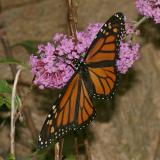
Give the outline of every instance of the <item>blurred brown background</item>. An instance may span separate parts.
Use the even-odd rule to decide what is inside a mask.
[[[114,104],[116,106],[110,120],[108,120],[107,105],[101,106],[100,112],[97,111],[98,117],[91,126],[91,130],[93,138],[89,135],[91,148],[91,152],[93,160],[160,160],[160,146],[159,142],[160,130],[160,47],[160,41],[155,41],[160,38],[160,26],[154,27],[155,25],[149,23],[142,27],[143,34],[139,40],[142,44],[140,60],[134,65],[134,74],[129,81],[134,81],[124,94],[116,96]],[[11,45],[26,40],[38,40],[43,41],[50,40],[55,32],[67,32],[67,9],[65,0],[1,0],[1,8],[0,23],[3,23],[6,32]],[[85,28],[90,22],[104,22],[117,11],[123,12],[126,16],[128,21],[137,20],[138,14],[136,9],[134,0],[82,0],[78,0],[78,29],[81,30]],[[28,97],[28,106],[30,109],[36,127],[39,131],[41,127],[47,112],[45,112],[40,108],[45,107],[47,111],[53,102],[54,96],[53,99],[39,95],[35,92]],[[31,152],[30,148],[32,141],[31,135],[29,130],[26,126],[25,121],[23,124],[17,131],[18,137],[16,140],[16,151],[18,159],[25,159]],[[4,157],[8,154],[9,148],[9,127],[0,127],[0,156]],[[13,49],[15,58],[28,62],[29,56],[22,47],[17,47]],[[11,76],[10,68],[5,65],[1,65],[0,70],[1,79],[12,79]],[[20,78],[26,83],[30,83],[32,79],[32,76],[30,72],[25,72]],[[0,46],[0,56],[4,56],[2,46]],[[45,106],[44,98],[48,100],[48,104]],[[123,89],[123,85],[119,88]],[[40,91],[41,93],[45,91]]]

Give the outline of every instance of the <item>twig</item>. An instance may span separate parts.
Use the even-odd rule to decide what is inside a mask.
[[[66,0],[68,8],[68,19],[69,31],[69,35],[71,35],[74,39],[77,44],[77,34],[76,36],[77,24],[78,19],[77,16],[78,18],[77,11],[77,4],[75,4],[74,5],[73,0]]]
[[[21,96],[22,107],[18,109],[18,111],[15,116],[15,122],[22,114],[23,112],[24,116],[24,117],[27,125],[30,130],[32,137],[33,140],[36,140],[37,138],[37,130],[35,126],[32,118],[31,119],[31,114],[29,109],[28,108],[26,104],[28,101],[25,100],[28,100],[28,97],[31,92],[33,87],[33,83],[32,82],[29,89],[29,90],[22,98]],[[33,80],[31,81],[33,82]]]
[[[62,160],[63,154],[62,154],[64,142],[64,138],[62,138],[60,142],[60,160]]]
[[[78,137],[76,136],[74,137],[75,149],[75,154],[76,160],[79,160],[79,156],[78,143]]]
[[[135,30],[144,22],[149,18],[147,17],[142,17],[142,19],[140,19],[136,24],[135,22],[134,29]]]
[[[66,0],[66,1],[68,8],[68,21],[69,35],[71,35],[74,39],[76,45],[77,43],[77,33],[76,35],[77,27],[78,16],[77,11],[78,5],[75,3],[73,3],[73,0]],[[76,159],[77,160],[79,160],[79,156],[78,143],[78,139],[76,135],[74,138],[75,149]]]
[[[137,31],[135,30],[144,22],[149,18],[147,17],[142,17],[139,21],[134,23],[133,27],[133,31]],[[134,33],[130,33],[127,37],[125,37],[127,41],[130,40],[132,40]]]
[[[31,133],[33,139],[34,141],[37,135],[37,130],[34,124],[32,117],[30,113],[30,111],[28,107],[25,107],[24,111],[23,108],[25,106],[26,106],[24,102],[21,110],[22,111],[23,109],[24,116],[26,120],[27,125]],[[13,55],[12,50],[10,46],[9,41],[6,36],[6,32],[3,29],[3,25],[0,29],[0,40],[2,44],[4,51],[6,57],[9,58],[13,58]],[[14,77],[15,77],[16,71],[17,70],[15,65],[11,65],[13,64],[9,65],[11,69],[12,75]],[[17,88],[18,95],[21,95],[22,93],[22,89]],[[20,114],[22,113],[20,112],[19,112]],[[19,117],[19,114],[18,115]]]
[[[87,157],[88,160],[92,160],[91,151],[90,150],[89,143],[87,138],[85,138],[84,143],[86,151]]]
[[[20,67],[17,72],[15,78],[12,91],[11,102],[11,130],[10,134],[11,142],[10,151],[12,155],[13,153],[14,158],[15,156],[15,139],[14,141],[15,137],[15,114],[16,110],[15,105],[16,91],[19,78],[20,74],[22,70],[22,67]]]
[[[60,142],[57,142],[55,145],[55,160],[60,160]]]

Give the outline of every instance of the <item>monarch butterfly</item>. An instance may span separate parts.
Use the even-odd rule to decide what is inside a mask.
[[[53,140],[58,140],[64,136],[67,133],[71,131],[76,131],[85,128],[95,117],[96,113],[92,103],[92,97],[100,99],[109,99],[114,95],[116,87],[118,83],[118,73],[116,65],[116,61],[118,57],[120,46],[120,42],[123,35],[125,31],[125,26],[124,17],[122,13],[116,13],[104,24],[93,41],[86,54],[83,62],[79,60],[75,60],[74,66],[75,72],[63,90],[62,93],[53,106],[50,111],[45,121],[39,136],[38,141],[38,147],[43,148],[47,147]]]

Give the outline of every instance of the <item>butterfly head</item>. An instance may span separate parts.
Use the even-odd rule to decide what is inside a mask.
[[[79,70],[79,69],[84,67],[84,63],[83,60],[78,59],[74,59],[73,63],[74,65],[75,70]]]

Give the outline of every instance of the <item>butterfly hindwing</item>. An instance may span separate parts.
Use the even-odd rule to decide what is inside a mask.
[[[95,39],[91,45],[87,53],[87,55],[85,59],[85,62],[88,68],[89,75],[92,85],[94,92],[93,91],[93,96],[98,98],[101,99],[107,99],[111,97],[114,93],[117,85],[118,85],[119,77],[116,64],[117,59],[119,58],[120,42],[125,31],[125,26],[124,17],[122,13],[117,13],[109,19],[102,27],[98,33]]]
[[[44,148],[48,146],[52,141],[53,139],[57,140],[61,138],[67,133],[71,131],[76,131],[76,130],[85,128],[94,117],[95,116],[95,112],[94,108],[84,83],[79,74],[75,74],[65,88],[60,98],[59,97],[57,101],[55,104],[51,109],[45,121],[39,136],[38,143],[38,147],[40,148]]]

